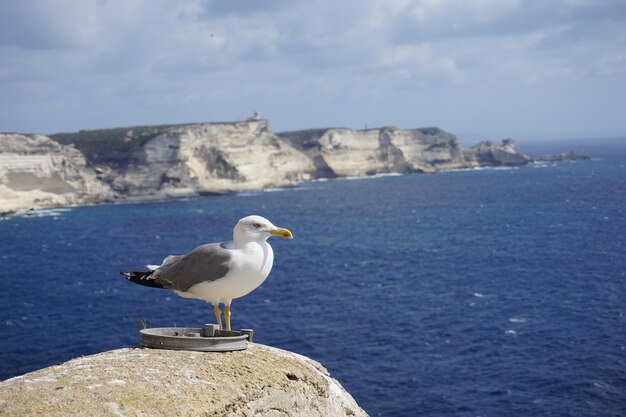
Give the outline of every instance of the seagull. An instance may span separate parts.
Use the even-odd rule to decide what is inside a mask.
[[[272,236],[293,239],[291,230],[274,226],[269,220],[257,215],[241,218],[233,229],[233,240],[219,243],[207,243],[197,247],[185,255],[171,255],[166,257],[160,266],[148,265],[148,271],[120,272],[131,282],[145,286],[170,289],[181,297],[203,300],[212,304],[219,329],[222,330],[220,303],[224,304],[224,316],[227,330],[231,331],[231,316],[230,307],[233,299],[243,297],[261,285],[270,273],[273,263],[273,250],[266,240]]]

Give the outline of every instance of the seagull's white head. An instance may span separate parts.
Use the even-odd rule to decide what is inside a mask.
[[[234,241],[238,244],[254,241],[263,241],[272,236],[277,236],[285,238],[293,238],[292,233],[288,229],[277,227],[268,220],[263,217],[256,215],[253,215],[240,219],[234,229],[233,233]]]

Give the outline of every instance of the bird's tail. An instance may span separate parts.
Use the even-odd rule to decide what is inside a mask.
[[[136,271],[132,272],[120,272],[126,279],[134,283],[146,286],[157,288],[167,288],[164,282],[153,276],[154,271]]]

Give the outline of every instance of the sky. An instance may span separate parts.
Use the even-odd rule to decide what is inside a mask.
[[[0,131],[51,133],[124,126],[243,120],[258,111],[274,132],[323,127],[345,127],[357,129],[385,126],[408,128],[437,126],[466,140],[531,139],[598,137],[626,137],[626,0],[120,0],[0,0]]]

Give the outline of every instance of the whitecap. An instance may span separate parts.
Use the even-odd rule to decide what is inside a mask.
[[[480,167],[476,167],[474,168],[462,168],[450,169],[442,170],[441,173],[450,173],[464,172],[480,170],[484,169]]]
[[[510,329],[504,332],[506,335],[515,336],[517,335],[517,331]]]
[[[380,178],[387,177],[394,177],[406,175],[402,173],[397,173],[391,172],[393,173],[386,173],[376,174],[368,177]]]
[[[23,210],[16,213],[17,216],[22,217],[57,217],[61,216],[65,213],[72,211],[72,208],[51,208],[47,209],[41,208],[33,208],[31,209]]]
[[[390,173],[382,173],[369,175],[353,176],[347,176],[331,178],[321,178],[310,181],[309,182],[313,183],[318,182],[341,181],[367,180],[371,179],[375,179],[387,177],[398,177],[403,176],[409,174],[403,173],[392,172]]]
[[[527,320],[525,318],[513,317],[511,318],[509,318],[509,322],[514,323],[526,323]]]
[[[445,173],[466,172],[484,171],[497,170],[517,170],[520,168],[517,166],[480,166],[476,167],[462,168],[450,169],[442,170],[441,173]]]

